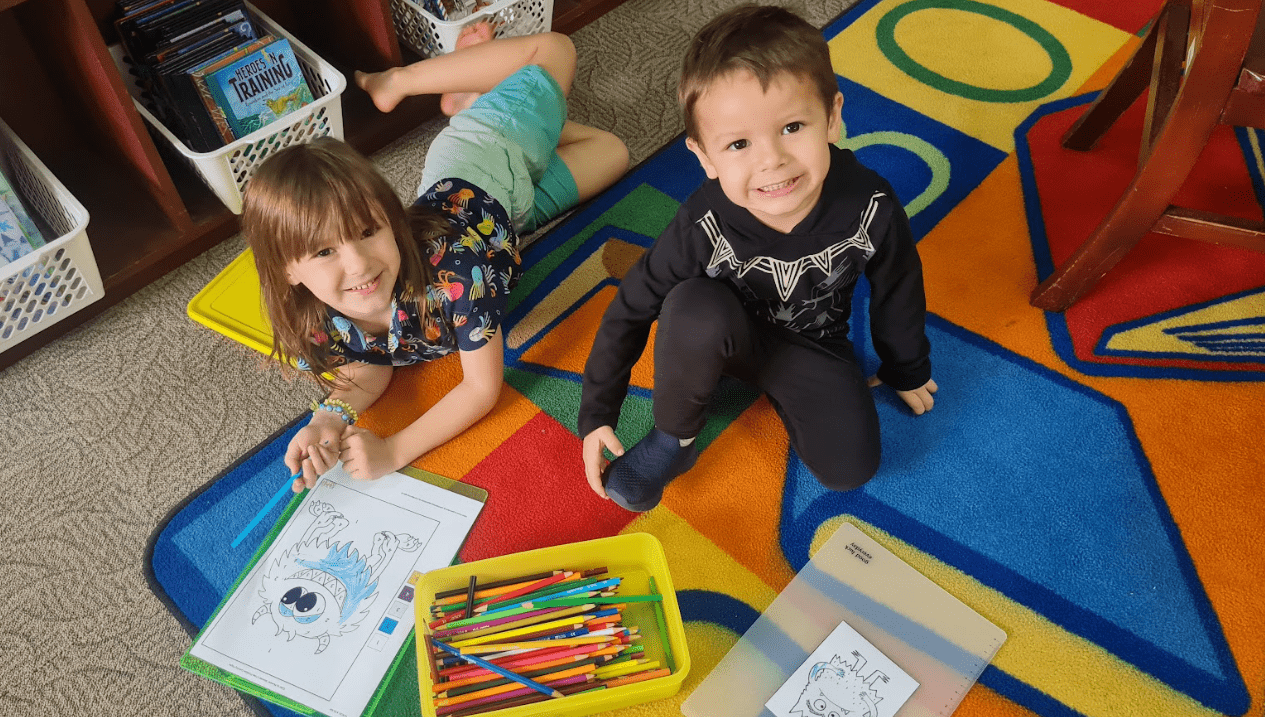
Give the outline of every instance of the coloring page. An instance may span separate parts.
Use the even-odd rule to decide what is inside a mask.
[[[840,624],[764,705],[777,717],[892,717],[918,687],[918,683],[846,623]]]
[[[216,615],[190,651],[192,655],[328,715],[360,715],[413,627],[413,586],[420,574],[450,564],[483,504],[396,472],[375,481],[355,481],[338,466],[323,476],[304,499],[271,546]]]

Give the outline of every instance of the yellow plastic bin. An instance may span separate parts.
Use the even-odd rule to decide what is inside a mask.
[[[644,533],[631,533],[502,556],[436,570],[425,574],[416,584],[417,640],[421,707],[424,717],[435,717],[436,711],[431,697],[433,685],[423,633],[430,619],[429,609],[435,593],[467,587],[470,575],[489,582],[558,569],[579,571],[606,566],[609,576],[623,577],[618,594],[649,594],[649,580],[652,576],[662,600],[667,636],[674,663],[674,672],[667,676],[611,688],[488,712],[497,717],[581,717],[668,697],[678,692],[691,666],[684,628],[662,545],[654,536]],[[646,657],[665,663],[661,638],[652,603],[629,603],[624,610],[625,624],[639,626]]]

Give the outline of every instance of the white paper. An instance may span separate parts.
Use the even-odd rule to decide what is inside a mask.
[[[764,705],[777,717],[892,717],[917,689],[918,683],[846,623],[842,621]]]
[[[396,472],[374,481],[355,481],[338,465],[320,478],[267,551],[190,650],[190,654],[323,713],[339,717],[359,717],[414,626],[412,575],[450,565],[482,507],[480,502]]]

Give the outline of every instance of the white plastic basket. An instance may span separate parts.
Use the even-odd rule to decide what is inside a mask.
[[[86,231],[89,215],[83,206],[12,131],[4,122],[0,120],[0,169],[9,180],[25,208],[57,236],[30,253],[0,267],[0,353],[104,296],[103,285]]]
[[[347,85],[344,76],[253,5],[245,3],[261,29],[290,42],[305,78],[315,98],[314,102],[218,149],[208,152],[197,152],[190,149],[144,107],[138,99],[142,95],[135,76],[127,67],[130,63],[120,45],[111,46],[110,50],[139,112],[161,138],[160,149],[166,144],[178,151],[180,158],[192,167],[212,191],[233,213],[240,214],[244,188],[259,164],[271,154],[290,145],[308,142],[326,135],[344,139],[340,96]]]
[[[413,0],[390,0],[393,20],[398,38],[425,59],[453,51],[461,31],[465,26],[484,20],[492,23],[496,37],[520,36],[550,31],[553,13],[553,0],[499,0],[458,20],[447,21],[439,19]]]

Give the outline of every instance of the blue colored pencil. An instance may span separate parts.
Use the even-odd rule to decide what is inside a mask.
[[[489,670],[548,696],[559,698],[565,696],[561,692],[480,658],[466,654],[438,640],[432,640],[433,645],[453,655],[484,669]]]
[[[231,543],[231,548],[236,548],[246,537],[281,500],[287,492],[290,492],[293,481],[302,475],[301,472],[293,475],[281,486],[268,502],[243,529]]]

